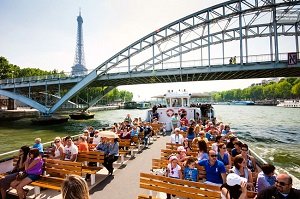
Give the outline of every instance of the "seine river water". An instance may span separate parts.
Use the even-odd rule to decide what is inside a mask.
[[[232,129],[236,132],[240,138],[248,143],[252,149],[268,162],[275,164],[277,166],[285,169],[299,178],[300,178],[300,122],[300,109],[291,109],[280,107],[258,106],[241,106],[219,105],[214,105],[218,120],[230,125]],[[94,120],[82,121],[77,121],[71,120],[65,124],[46,126],[35,126],[31,124],[29,119],[25,119],[12,122],[0,122],[0,153],[17,149],[22,145],[32,145],[35,137],[41,137],[43,142],[51,141],[56,136],[74,135],[79,133],[88,126],[93,126],[97,128],[110,125],[114,122],[118,122],[124,119],[128,112],[134,117],[145,117],[145,110],[113,110],[107,111],[97,112]]]

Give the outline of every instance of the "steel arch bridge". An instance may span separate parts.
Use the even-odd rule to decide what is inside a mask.
[[[287,43],[293,48],[288,51],[296,52],[296,58],[292,60],[297,62],[299,55],[299,41],[300,1],[277,0],[231,0],[202,10],[182,18],[152,32],[128,46],[104,62],[86,76],[81,78],[54,106],[48,108],[30,99],[12,92],[1,89],[0,94],[18,100],[38,109],[43,114],[53,114],[63,104],[88,85],[99,84],[108,86],[103,95],[98,97],[90,102],[88,106],[93,106],[106,93],[118,85],[145,83],[212,80],[271,77],[281,77],[300,76],[300,63],[290,66],[288,65],[286,52],[282,53],[285,49],[279,48]],[[236,56],[236,64],[228,64],[229,57]],[[260,52],[262,47],[265,52]]]

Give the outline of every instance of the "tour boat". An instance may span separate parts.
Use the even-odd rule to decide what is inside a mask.
[[[300,100],[286,100],[282,101],[279,101],[279,104],[276,105],[279,107],[294,108],[300,108]]]
[[[138,103],[137,104],[137,109],[147,109],[151,108],[151,103],[149,102],[140,102]]]
[[[132,101],[130,102],[125,102],[124,105],[124,109],[136,109],[137,107],[137,102]]]
[[[174,91],[169,91],[162,96],[157,96],[155,97],[162,100],[162,104],[156,105],[150,110],[147,110],[146,121],[151,121],[156,114],[158,114],[158,121],[165,124],[167,132],[172,130],[171,118],[176,114],[174,113],[178,113],[180,119],[180,115],[184,113],[189,121],[191,119],[195,120],[200,119],[204,122],[204,121],[209,120],[215,122],[216,119],[214,110],[211,104],[204,103],[200,104],[199,103],[195,104],[191,103],[191,98],[199,98],[199,95],[189,93],[185,91],[172,92]],[[157,113],[154,113],[155,108]]]
[[[255,102],[251,101],[232,101],[228,104],[233,105],[255,105]]]

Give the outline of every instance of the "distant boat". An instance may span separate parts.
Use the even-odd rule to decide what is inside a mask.
[[[37,125],[46,125],[59,124],[64,123],[68,121],[69,117],[57,116],[54,116],[50,117],[43,117],[35,118],[31,120],[32,124]]]
[[[125,102],[124,105],[124,109],[136,109],[137,107],[137,102],[132,101],[130,102]]]
[[[256,104],[252,101],[232,101],[231,100],[230,105],[254,105]]]
[[[69,115],[71,119],[78,120],[85,120],[94,118],[94,115],[96,115],[91,113],[85,112],[77,112],[79,113],[74,113]]]
[[[140,102],[138,103],[137,104],[137,109],[147,109],[151,108],[151,103],[149,102]]]
[[[283,101],[279,101],[279,104],[276,106],[280,107],[293,108],[300,108],[300,101],[298,100],[285,100]]]

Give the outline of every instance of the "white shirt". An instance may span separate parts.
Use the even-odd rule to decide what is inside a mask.
[[[179,172],[181,172],[180,169],[181,171],[181,167],[178,165],[176,165],[176,167],[172,169],[170,162],[167,167],[169,171],[169,176],[167,177],[177,178],[181,177],[179,176]]]
[[[70,160],[71,158],[74,154],[78,154],[78,147],[76,145],[72,144],[69,148],[67,145],[64,147],[63,153],[65,154],[65,160]]]
[[[100,142],[100,136],[96,136],[98,137],[93,137],[93,141],[92,144],[97,144],[97,146]]]
[[[176,144],[183,144],[183,140],[184,140],[182,135],[181,134],[175,135],[177,134],[172,134],[171,137],[171,143]]]

